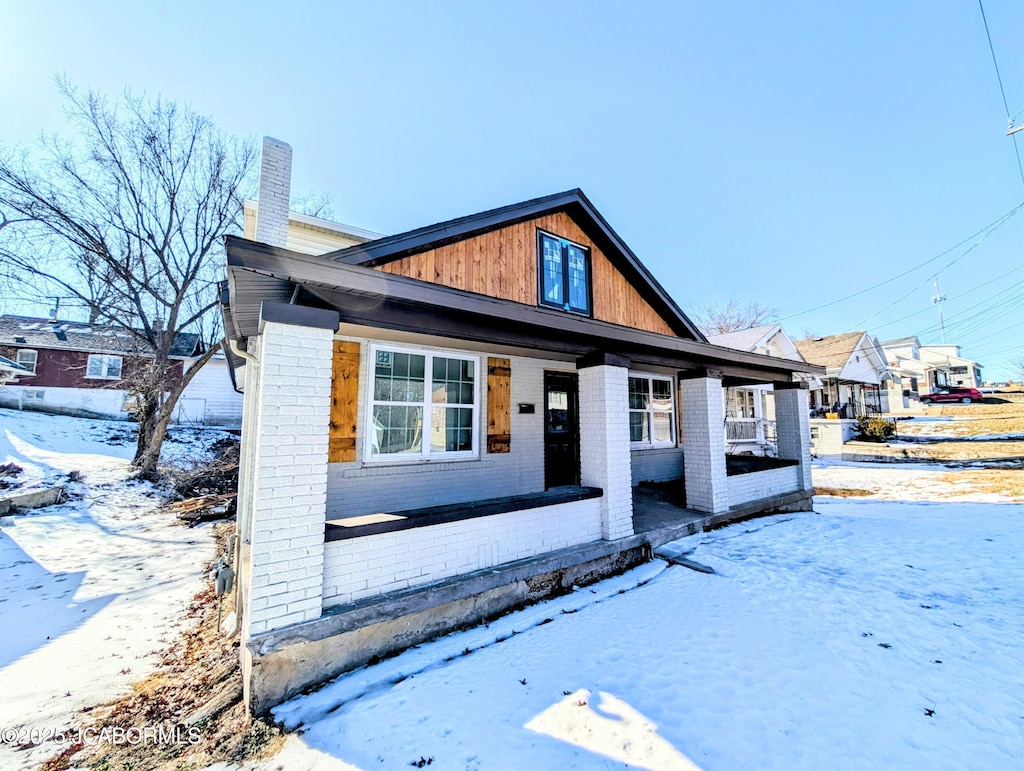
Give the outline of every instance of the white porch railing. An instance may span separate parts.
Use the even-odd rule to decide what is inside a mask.
[[[727,418],[725,422],[725,437],[727,450],[738,449],[738,445],[756,445],[765,454],[773,454],[776,442],[776,427],[774,422],[760,418]]]

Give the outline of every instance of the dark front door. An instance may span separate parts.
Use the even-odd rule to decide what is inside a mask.
[[[580,484],[578,404],[578,381],[577,374],[545,372],[545,488]]]

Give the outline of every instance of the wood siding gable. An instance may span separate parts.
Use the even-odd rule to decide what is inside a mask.
[[[538,229],[575,242],[590,249],[593,308],[593,318],[618,325],[677,337],[668,321],[646,301],[638,290],[570,216],[563,212],[554,212],[378,265],[376,269],[393,274],[533,306],[538,306]]]

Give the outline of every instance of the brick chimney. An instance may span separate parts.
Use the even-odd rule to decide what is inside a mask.
[[[263,138],[259,179],[255,240],[274,246],[287,247],[288,220],[292,158],[292,148],[286,143],[268,136]]]

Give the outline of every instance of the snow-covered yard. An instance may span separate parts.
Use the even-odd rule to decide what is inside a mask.
[[[658,769],[821,768],[1000,769],[1024,768],[1024,568],[1019,549],[1024,516],[1019,505],[992,502],[991,495],[943,503],[943,491],[928,500],[928,468],[832,466],[815,471],[834,480],[845,472],[857,484],[884,474],[889,499],[819,499],[816,513],[780,515],[685,539],[694,559],[716,569],[710,576],[657,561],[621,577],[418,648],[386,662],[345,676],[315,694],[293,700],[275,712],[286,724],[301,727],[266,768],[401,768],[422,760],[439,769],[642,768]]]
[[[621,576],[439,640],[348,675],[276,709],[276,717],[295,731],[279,754],[261,764],[266,769],[402,769],[414,764],[440,769],[648,768],[653,769],[824,768],[1007,769],[1024,767],[1024,565],[1021,560],[1022,506],[959,483],[956,470],[928,465],[821,464],[814,471],[816,485],[865,493],[858,499],[818,498],[817,511],[755,520],[683,540],[693,559],[716,570],[711,576],[656,560]],[[55,480],[76,469],[86,476],[69,503],[0,521],[0,729],[64,729],[80,709],[115,697],[153,669],[156,651],[177,634],[186,602],[201,585],[201,568],[214,552],[208,529],[186,529],[157,514],[151,486],[127,482],[127,425],[0,410],[0,463],[16,462],[30,480]],[[0,745],[0,768],[28,768],[59,749],[52,746],[24,752]],[[168,449],[185,457],[201,454],[209,437],[184,435]]]
[[[184,621],[183,607],[200,587],[203,565],[214,555],[210,528],[184,528],[169,515],[155,513],[158,502],[151,484],[128,481],[129,463],[134,447],[129,424],[0,409],[0,463],[15,463],[24,469],[19,482],[56,482],[75,469],[84,475],[84,482],[70,484],[71,499],[67,503],[0,519],[0,727],[0,768],[28,768],[62,748],[52,742],[25,751],[14,748],[26,738],[51,736],[70,727],[77,712],[116,697],[151,671],[159,653]],[[168,456],[198,455],[214,436],[194,431],[183,433],[168,445]]]

